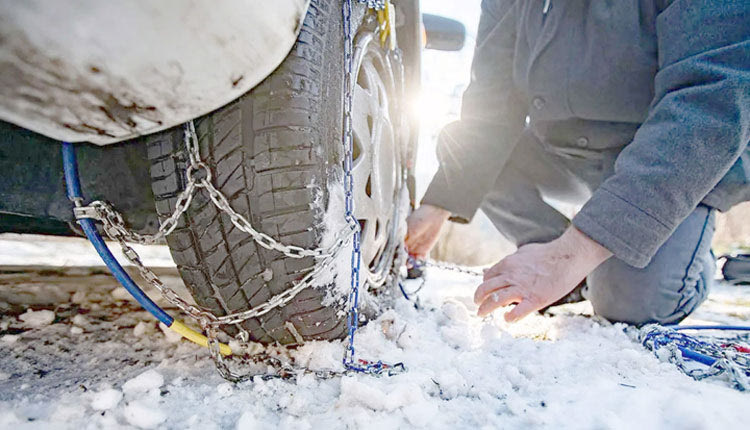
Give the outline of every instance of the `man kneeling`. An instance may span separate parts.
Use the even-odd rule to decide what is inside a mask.
[[[438,140],[439,169],[426,192],[421,205],[408,219],[407,249],[420,258],[431,250],[446,219],[467,223],[480,206],[501,232],[520,248],[487,271],[474,296],[481,316],[503,306],[517,304],[505,317],[510,322],[552,304],[585,282],[595,313],[610,320],[635,324],[680,322],[704,300],[716,270],[710,248],[716,210],[726,210],[750,196],[750,2],[735,2],[680,0],[613,2],[551,0],[547,2],[484,0],[470,84],[464,95],[461,120],[445,127]],[[584,204],[579,213],[570,221],[546,202],[550,199]]]

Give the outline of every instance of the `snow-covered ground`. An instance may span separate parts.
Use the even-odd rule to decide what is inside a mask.
[[[425,427],[430,428],[730,428],[744,421],[750,396],[732,389],[722,381],[694,382],[629,339],[620,326],[605,325],[587,316],[591,311],[586,303],[558,308],[554,316],[532,316],[510,326],[499,317],[489,320],[477,319],[471,298],[477,280],[458,273],[429,270],[427,283],[420,294],[423,308],[417,311],[407,300],[398,300],[396,307],[362,329],[356,345],[360,357],[406,363],[409,372],[395,377],[346,376],[321,381],[308,374],[295,380],[268,380],[231,384],[219,378],[205,350],[165,334],[151,316],[139,309],[102,269],[71,265],[65,268],[3,266],[0,275],[0,428],[178,428],[379,428]],[[719,286],[693,318],[692,322],[746,323],[750,317],[750,287]],[[293,353],[298,362],[315,369],[339,369],[344,346],[340,343],[311,343]],[[159,273],[172,287],[181,285],[173,268],[160,268]],[[58,249],[59,241],[41,241],[34,246],[49,253]],[[0,236],[0,249],[6,250],[17,241]],[[40,265],[44,252],[27,260]],[[152,254],[156,261],[164,250],[156,248]],[[89,253],[81,246],[81,260],[86,261]],[[406,289],[417,288],[413,280]]]

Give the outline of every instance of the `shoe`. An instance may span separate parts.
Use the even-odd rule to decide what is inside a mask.
[[[744,285],[750,285],[750,254],[737,254],[739,255],[728,256],[724,256],[725,260],[722,270],[723,277],[729,284]]]
[[[541,315],[542,314],[546,313],[549,309],[553,307],[571,303],[576,303],[581,302],[587,299],[583,296],[583,292],[586,287],[586,280],[584,279],[570,292],[566,295],[554,303],[543,308],[538,311]]]

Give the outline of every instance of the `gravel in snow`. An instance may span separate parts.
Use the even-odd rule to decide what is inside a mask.
[[[104,428],[247,429],[275,427],[301,429],[332,428],[526,428],[716,428],[736,426],[745,420],[749,396],[731,389],[722,381],[695,382],[628,339],[620,325],[608,325],[585,315],[591,311],[585,303],[558,308],[554,316],[533,315],[511,326],[500,318],[477,319],[471,297],[477,281],[459,274],[430,269],[427,284],[420,293],[423,309],[417,310],[406,300],[397,300],[396,307],[361,329],[357,342],[358,357],[405,363],[410,371],[399,376],[377,378],[359,375],[322,380],[306,374],[291,380],[258,380],[232,385],[219,377],[205,351],[185,341],[170,342],[153,318],[116,292],[116,283],[99,269],[71,268],[52,273],[7,271],[0,275],[0,357],[0,428]],[[745,323],[750,316],[750,288],[724,286],[717,289],[691,322]],[[293,352],[297,361],[315,369],[341,369],[342,342],[312,342]],[[180,284],[173,268],[160,273],[170,285]]]

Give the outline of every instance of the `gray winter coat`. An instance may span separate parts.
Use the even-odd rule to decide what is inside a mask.
[[[471,219],[503,167],[529,119],[528,128],[544,143],[577,157],[618,155],[613,171],[573,220],[575,226],[629,264],[642,268],[685,217],[701,202],[723,211],[750,196],[750,0],[551,0],[551,8],[543,15],[543,0],[484,0],[470,84],[464,95],[461,120],[446,127],[438,142],[440,166],[422,201],[450,210],[458,221]]]

